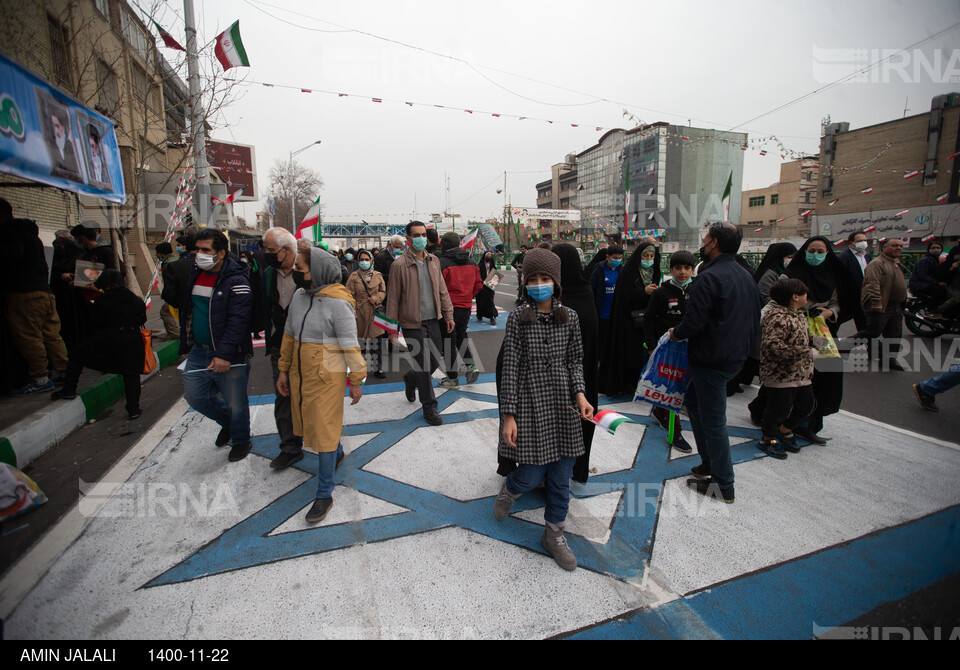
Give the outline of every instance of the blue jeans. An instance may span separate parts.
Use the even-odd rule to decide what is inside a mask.
[[[952,388],[960,383],[960,363],[952,365],[940,375],[920,383],[918,386],[921,392],[928,395],[936,395]]]
[[[227,373],[215,373],[211,370],[206,370],[214,358],[214,351],[195,345],[188,354],[183,376],[184,390],[184,397],[192,408],[203,415],[215,421],[222,427],[230,429],[232,445],[241,445],[250,441],[250,417],[247,390],[250,367],[248,363],[232,366]]]
[[[539,485],[541,481],[545,479],[546,497],[545,520],[556,525],[564,522],[566,518],[568,509],[570,496],[569,489],[575,458],[570,457],[545,465],[520,464],[516,470],[506,477],[506,485],[507,491],[515,496],[522,495]]]
[[[723,489],[733,488],[734,484],[734,475],[726,417],[726,384],[737,373],[701,368],[692,368],[685,397],[685,403],[699,454],[704,465],[709,468],[712,479]]]
[[[318,453],[318,486],[315,498],[332,498],[332,493],[335,487],[334,477],[336,468],[336,464],[339,459],[344,453],[342,444],[338,444],[337,450],[333,452]]]

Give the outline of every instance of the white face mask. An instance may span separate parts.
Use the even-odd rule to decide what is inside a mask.
[[[196,258],[196,263],[199,268],[203,270],[211,270],[216,264],[215,256],[201,253],[197,253]]]
[[[854,245],[853,245],[855,249],[862,252],[866,250],[869,244],[865,241],[861,241],[854,243]]]

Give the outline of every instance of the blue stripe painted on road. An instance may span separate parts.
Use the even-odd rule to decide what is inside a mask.
[[[754,573],[703,589],[687,597],[656,608],[641,610],[566,636],[576,639],[609,639],[696,638],[717,635],[727,639],[809,639],[850,621],[886,603],[898,600],[960,572],[960,507],[953,507],[900,526],[884,530]],[[955,622],[944,621],[942,626],[951,629]]]

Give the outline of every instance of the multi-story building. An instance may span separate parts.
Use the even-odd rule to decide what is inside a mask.
[[[575,155],[569,153],[564,162],[553,165],[551,169],[551,179],[537,184],[537,207],[541,209],[564,210],[571,209],[571,203],[575,201],[577,194],[577,164]],[[577,223],[564,221],[544,219],[538,222],[537,233],[542,239],[557,241],[563,236],[580,227]]]
[[[685,247],[699,247],[703,225],[710,221],[727,219],[738,222],[740,215],[740,193],[742,181],[743,153],[747,140],[746,134],[672,125],[663,122],[627,130],[615,129],[604,134],[596,145],[577,155],[578,191],[576,206],[582,210],[582,230],[586,238],[618,234],[627,239],[651,230],[664,231],[660,238],[664,241],[674,241]],[[729,181],[731,185],[730,211],[728,215],[723,211],[722,196]]]
[[[817,189],[819,170],[819,157],[809,156],[780,165],[780,180],[768,187],[743,191],[741,198],[741,222],[745,240],[768,243],[778,240],[789,240],[806,239],[811,233],[810,215],[804,216],[805,212],[816,209],[817,203]]]
[[[960,221],[952,214],[960,200],[960,92],[933,97],[929,112],[850,131],[849,123],[831,123],[824,126],[819,159],[821,170],[816,211],[813,217],[814,231],[835,241],[846,238],[854,230],[876,226],[869,236],[876,239],[894,236],[918,242],[928,234],[954,241],[960,234]]]
[[[35,219],[47,244],[55,231],[84,222],[97,224],[135,276],[141,288],[146,288],[154,269],[153,245],[162,238],[172,205],[171,198],[157,199],[175,190],[179,175],[185,173],[188,147],[192,145],[187,124],[188,88],[158,52],[153,35],[136,12],[125,0],[27,0],[0,3],[0,44],[8,57],[85,105],[110,118],[114,123],[128,203],[117,205],[0,173],[0,193],[14,208],[15,215]],[[226,188],[211,188],[215,195],[226,195]]]

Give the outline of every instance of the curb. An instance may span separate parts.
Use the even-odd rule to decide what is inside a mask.
[[[106,374],[80,388],[77,399],[67,402],[52,403],[47,407],[26,417],[9,428],[0,438],[0,462],[9,464],[22,470],[34,460],[67,437],[78,428],[101,414],[124,395],[122,375]],[[159,365],[148,375],[141,375],[141,383],[179,358],[179,340],[174,340],[166,343],[154,350]]]

